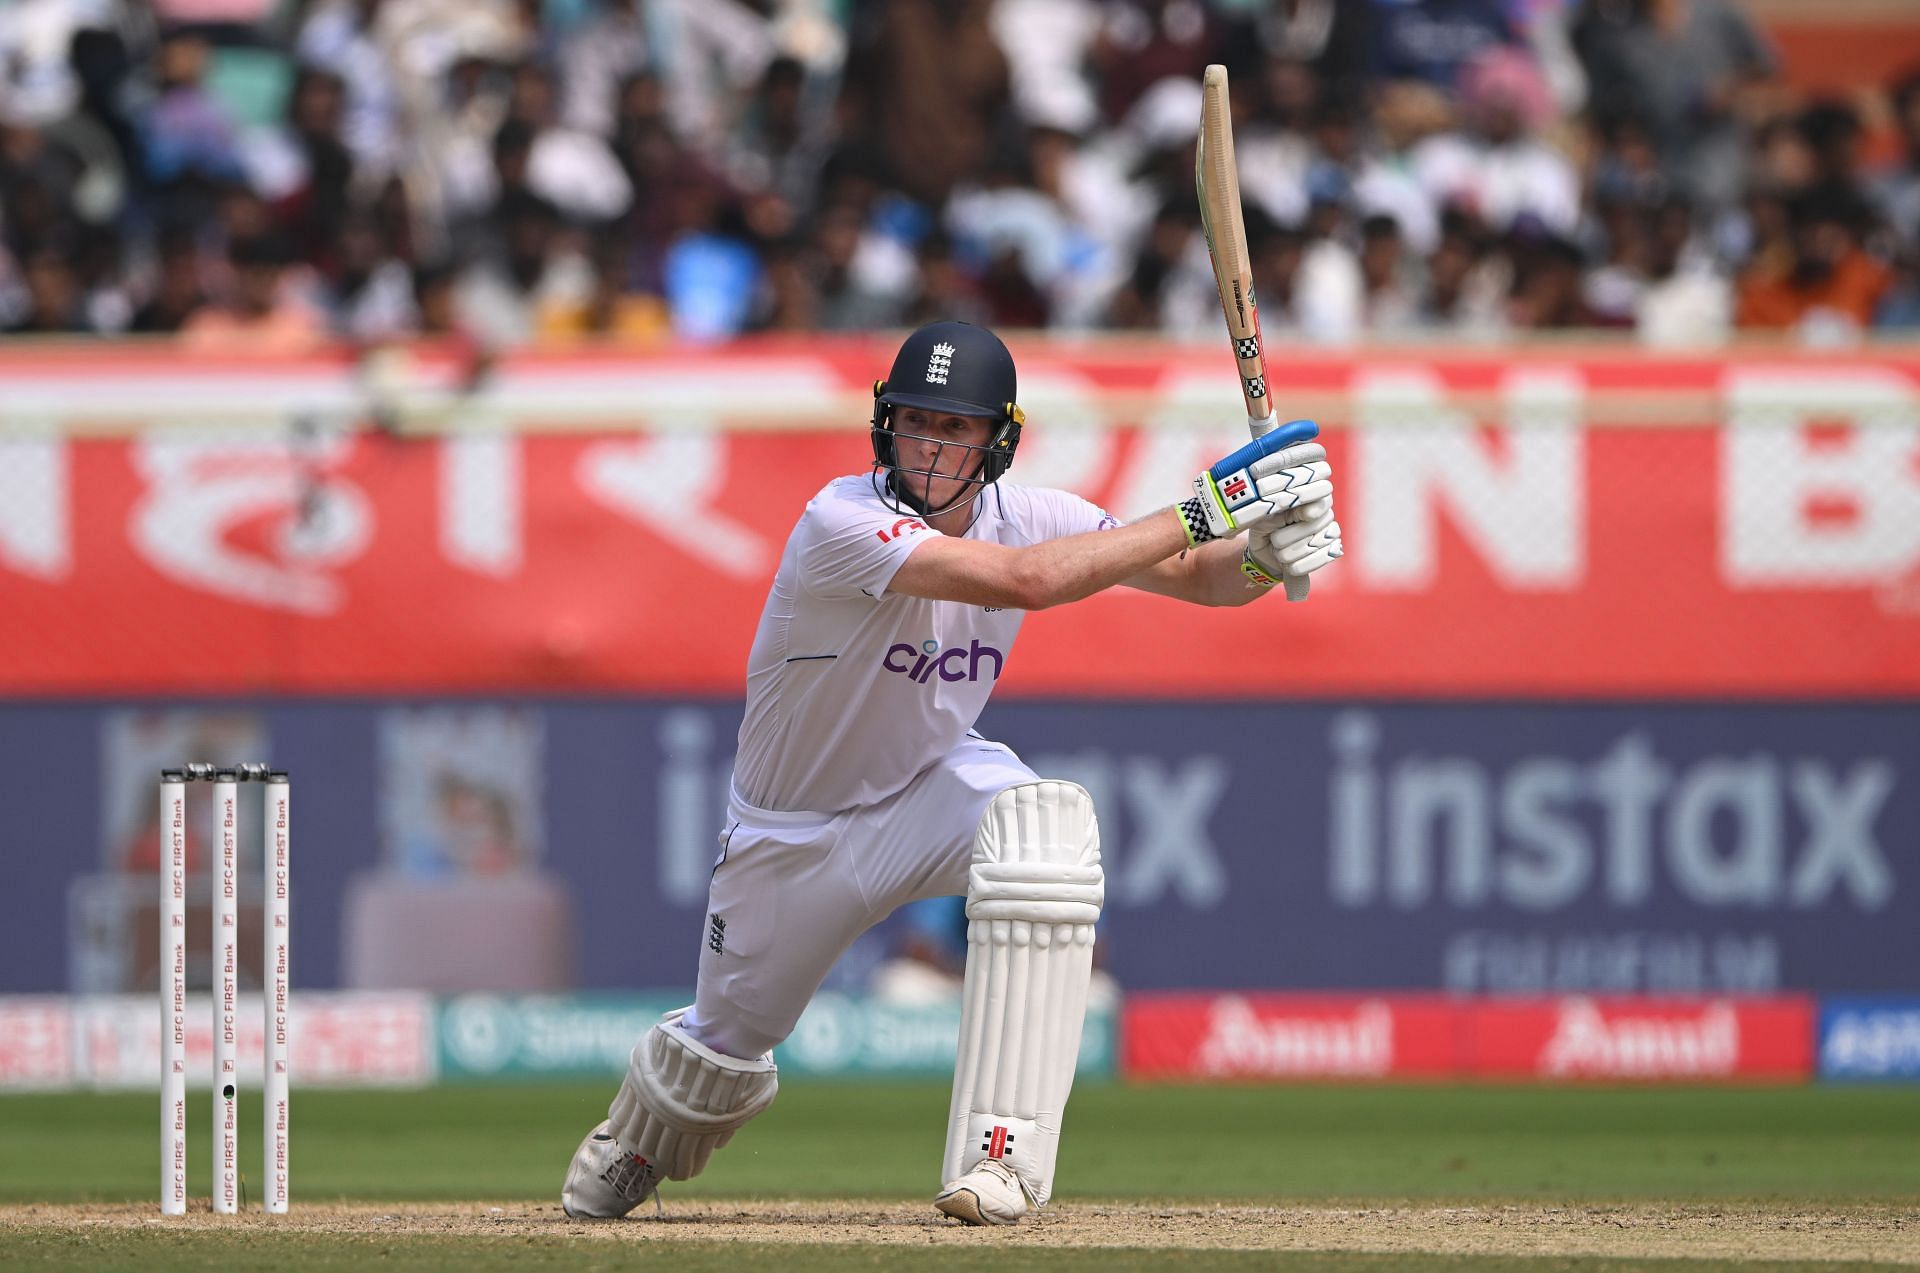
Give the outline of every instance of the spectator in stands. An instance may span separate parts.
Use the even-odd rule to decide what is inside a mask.
[[[1417,313],[1418,324],[1429,332],[1467,339],[1486,339],[1502,335],[1508,327],[1505,304],[1511,281],[1511,265],[1504,252],[1497,248],[1478,219],[1455,207],[1442,213],[1439,242],[1428,261],[1426,283]]]
[[[520,188],[504,192],[493,216],[498,238],[462,271],[456,287],[457,325],[488,349],[527,343],[536,331],[536,314],[542,307],[584,304],[593,290],[592,266],[569,244],[556,208],[538,195]]]
[[[1902,250],[1893,263],[1888,287],[1875,314],[1875,327],[1901,330],[1909,333],[1920,328],[1920,255],[1909,245],[1902,245]]]
[[[329,330],[338,338],[353,343],[376,343],[398,338],[419,326],[414,302],[412,273],[405,262],[392,254],[379,222],[369,210],[347,215],[338,232],[337,248],[329,254],[325,297]]]
[[[1372,96],[1370,76],[1373,69],[1376,5],[1338,0],[1276,0],[1256,8],[1253,21],[1257,45],[1267,56],[1267,67],[1298,66],[1329,99],[1356,106]],[[1228,38],[1228,54],[1245,44],[1244,38]],[[1230,66],[1237,79],[1243,68]]]
[[[990,158],[993,129],[1008,100],[1008,62],[991,33],[989,0],[891,0],[877,7],[873,27],[855,31],[843,84],[842,119],[849,121],[850,140],[876,152],[884,162],[889,182],[916,201],[937,208],[959,185],[982,178]]]
[[[1412,172],[1411,137],[1420,127],[1418,101],[1433,106],[1431,90],[1410,82],[1393,86],[1390,118],[1383,110],[1381,133],[1394,129],[1391,154],[1383,157],[1356,109],[1338,98],[1325,99],[1317,110],[1313,133],[1315,151],[1305,184],[1306,196],[1360,217],[1383,215],[1393,219],[1405,237],[1429,251],[1437,233],[1437,203]]]
[[[1624,325],[1625,317],[1598,312],[1587,302],[1584,289],[1585,257],[1579,245],[1569,239],[1549,234],[1534,237],[1521,235],[1515,254],[1515,287],[1508,309],[1511,326],[1523,330],[1560,330]]]
[[[306,281],[301,271],[290,268],[293,256],[285,239],[272,234],[234,240],[229,250],[232,278],[221,299],[194,312],[183,327],[183,335],[194,345],[256,352],[287,353],[312,347],[326,337],[324,318],[303,294]]]
[[[811,234],[812,283],[818,298],[816,320],[823,331],[862,331],[897,326],[910,276],[897,269],[874,270],[871,258],[863,262],[861,251],[866,221],[861,209],[850,203],[837,203],[822,210]]]
[[[536,313],[536,330],[541,337],[608,337],[626,340],[655,340],[670,333],[670,320],[664,300],[657,295],[627,289],[625,269],[627,258],[624,241],[616,229],[600,232],[589,260],[593,273],[591,289],[584,299],[563,299],[544,302]]]
[[[1262,216],[1248,216],[1246,225],[1250,268],[1253,274],[1255,292],[1259,301],[1264,333],[1281,341],[1297,340],[1301,334],[1299,314],[1299,285],[1309,240],[1301,229],[1272,222]],[[1189,268],[1196,259],[1204,261],[1204,255],[1187,257]],[[1190,293],[1195,302],[1201,300],[1196,289]],[[1217,298],[1210,298],[1217,309]]]
[[[1693,209],[1683,196],[1675,194],[1644,209],[1647,258],[1646,279],[1636,300],[1635,327],[1643,343],[1664,347],[1718,344],[1724,340],[1731,326],[1733,301],[1731,284],[1701,244],[1695,230]]]
[[[1222,30],[1210,7],[1199,0],[1113,0],[1104,6],[1102,26],[1089,55],[1100,88],[1103,116],[1116,120],[1127,114],[1152,86],[1166,79],[1199,80],[1208,64],[1220,59],[1222,48]]]
[[[762,252],[763,268],[749,324],[752,331],[805,332],[818,329],[819,295],[808,267],[809,252],[799,235],[789,235],[767,242]]]
[[[720,180],[675,140],[663,114],[623,115],[617,153],[634,192],[634,202],[625,220],[624,235],[629,256],[626,273],[629,286],[658,295],[665,295],[665,258],[679,228],[682,191],[715,184]],[[644,79],[631,82],[635,97],[644,98],[652,82]]]
[[[1010,103],[1017,117],[1030,126],[1046,126],[1083,136],[1101,121],[1091,66],[1093,51],[1105,24],[1102,6],[1089,0],[997,0],[989,15],[992,35],[1008,61]]]
[[[211,186],[244,179],[235,126],[220,102],[204,86],[210,51],[204,38],[178,31],[163,39],[156,61],[156,95],[140,118],[145,175],[156,200],[160,224],[191,224],[205,213],[204,192]]]
[[[3,328],[7,334],[30,335],[57,335],[86,333],[92,330],[87,320],[80,283],[68,261],[64,246],[51,240],[38,244],[23,256],[20,269],[25,291],[25,305],[22,313]]]
[[[139,336],[161,336],[179,331],[193,312],[207,303],[207,293],[200,277],[200,248],[189,230],[170,230],[161,236],[154,258],[154,272],[145,297],[135,309],[127,330]]]
[[[1592,215],[1585,234],[1577,241],[1597,262],[1587,271],[1583,286],[1584,301],[1610,325],[1631,326],[1634,322],[1641,294],[1647,283],[1651,257],[1650,226],[1643,205],[1614,193],[1603,195],[1596,189],[1592,202]]]
[[[1893,86],[1888,97],[1901,144],[1901,154],[1890,167],[1874,176],[1871,187],[1874,199],[1889,226],[1910,249],[1920,244],[1920,67],[1903,75]]]
[[[1374,73],[1384,80],[1410,79],[1423,81],[1447,92],[1459,89],[1464,68],[1497,48],[1516,48],[1521,41],[1506,0],[1401,0],[1374,4]]]
[[[150,293],[133,315],[129,330],[134,333],[153,335],[175,333],[182,329],[191,315],[207,303],[207,294],[203,282],[200,250],[190,231],[179,229],[163,234],[159,242],[154,280]]]
[[[273,204],[276,219],[288,235],[298,258],[327,268],[342,232],[354,192],[354,160],[341,135],[346,88],[339,76],[330,71],[305,67],[296,75],[288,97],[285,128],[248,137],[249,183]]]
[[[1277,58],[1267,61],[1258,80],[1233,94],[1239,101],[1252,103],[1252,110],[1234,120],[1236,159],[1241,181],[1243,201],[1252,201],[1274,220],[1296,224],[1305,219],[1308,172],[1317,159],[1312,133],[1320,111],[1322,90],[1313,68],[1302,62]],[[1189,101],[1198,110],[1198,96],[1191,93],[1173,110],[1169,125],[1186,111]],[[1345,108],[1347,99],[1336,99]]]
[[[1398,222],[1390,215],[1376,214],[1363,219],[1360,230],[1361,246],[1359,265],[1364,290],[1363,319],[1365,329],[1372,334],[1391,336],[1409,334],[1417,325],[1420,294]]]
[[[1505,232],[1521,217],[1529,218],[1561,238],[1574,234],[1580,218],[1579,178],[1566,158],[1539,137],[1552,118],[1553,102],[1544,78],[1528,54],[1515,48],[1493,47],[1461,68],[1460,94],[1464,131],[1434,136],[1414,147],[1411,158],[1422,185],[1436,205],[1454,204],[1472,209],[1495,232]]]
[[[1217,300],[1192,213],[1192,145],[1202,67],[1231,66],[1240,167],[1270,329],[1313,341],[1414,328],[1463,337],[1582,320],[1631,324],[1652,344],[1710,341],[1739,321],[1819,336],[1920,322],[1920,70],[1888,88],[1902,152],[1883,172],[1861,170],[1869,116],[1853,98],[1796,105],[1772,84],[1773,56],[1734,0],[572,0],[302,0],[250,25],[158,26],[118,0],[34,0],[32,27],[0,20],[0,326],[140,332],[239,330],[297,328],[301,312],[348,341],[471,327],[496,344],[557,332],[673,330],[703,340],[750,329],[857,328],[957,312],[1004,325],[1109,326],[1188,333],[1217,324]],[[231,55],[284,59],[292,80],[282,120],[268,122],[210,71]],[[263,305],[267,264],[249,260],[270,240],[291,245]]]
[[[1314,343],[1335,344],[1350,342],[1358,335],[1364,315],[1364,285],[1358,257],[1348,242],[1355,237],[1351,191],[1337,181],[1314,186],[1298,267],[1291,278],[1286,312],[1301,338]]]
[[[133,316],[134,300],[129,282],[122,239],[112,226],[96,226],[78,222],[73,226],[68,263],[82,292],[81,306],[87,330],[98,334],[115,335],[126,331]]]
[[[830,139],[824,118],[809,109],[805,66],[795,57],[776,57],[769,65],[730,138],[726,162],[730,179],[743,190],[768,193],[782,200],[796,215],[814,206],[820,174],[826,160]]]
[[[512,68],[504,129],[525,129],[529,139],[522,178],[526,188],[556,207],[565,218],[577,224],[604,224],[624,215],[632,204],[633,191],[628,177],[606,141],[594,133],[562,126],[558,120],[557,95],[550,72],[531,61]]]
[[[1596,203],[1610,201],[1621,207],[1644,207],[1666,198],[1674,186],[1662,169],[1659,154],[1644,120],[1637,112],[1631,111],[1594,120],[1590,135],[1593,149],[1589,159],[1588,194]]]
[[[1174,196],[1161,204],[1134,258],[1129,275],[1108,302],[1105,324],[1118,329],[1153,330],[1167,324],[1168,304],[1175,289],[1170,285],[1181,271],[1190,267],[1192,246],[1199,227],[1198,215],[1192,200]],[[1248,213],[1250,241],[1255,230],[1267,220],[1254,211]],[[1260,295],[1263,306],[1274,301],[1264,290]]]
[[[666,298],[675,334],[689,340],[706,341],[727,339],[744,331],[751,320],[753,301],[759,289],[762,267],[736,194],[714,175],[691,169],[667,195],[671,212],[671,234],[661,258],[662,295]]]
[[[1857,187],[1861,179],[1860,146],[1862,126],[1856,112],[1844,102],[1833,98],[1820,98],[1808,105],[1797,117],[1796,126],[1807,148],[1812,171],[1810,184]]]
[[[346,89],[342,125],[343,137],[359,162],[374,172],[388,172],[398,167],[405,138],[399,76],[402,66],[418,71],[418,65],[395,62],[392,49],[377,36],[374,27],[382,5],[381,0],[319,0],[310,7],[294,41],[294,54],[302,65],[332,72]]]
[[[465,339],[467,335],[460,316],[457,271],[443,263],[424,263],[413,267],[411,280],[415,311],[418,316],[418,333],[424,337]]]
[[[74,152],[50,139],[44,129],[29,116],[12,112],[0,103],[0,229],[10,250],[21,257],[66,229],[76,187],[82,177],[84,164]]]
[[[1066,127],[1037,124],[1027,130],[1028,159],[1033,189],[1045,197],[1060,216],[1064,257],[1061,270],[1050,285],[1056,325],[1078,328],[1098,326],[1109,299],[1129,271],[1134,246],[1143,234],[1154,207],[1152,195],[1130,182],[1126,163],[1114,150]]]
[[[1890,89],[1890,101],[1901,144],[1901,153],[1891,166],[1874,176],[1870,186],[1878,211],[1891,233],[1894,276],[1875,318],[1878,326],[1911,330],[1920,327],[1920,68],[1904,74]]]
[[[1641,117],[1659,148],[1666,176],[1711,214],[1726,210],[1738,202],[1744,179],[1743,107],[1776,74],[1773,53],[1750,22],[1731,0],[1609,0],[1587,5],[1573,35],[1591,89],[1590,106],[1600,118]]]
[[[764,0],[649,0],[648,28],[660,41],[650,52],[650,63],[663,77],[665,107],[676,139],[701,155],[723,154],[735,103],[752,89],[780,49],[774,34],[774,14]]]
[[[963,321],[985,326],[989,321],[986,306],[977,293],[970,277],[957,263],[951,238],[941,230],[933,230],[923,237],[917,249],[915,285],[900,316],[899,326],[910,328],[945,319]]]
[[[1063,133],[1041,128],[1006,140],[990,165],[985,181],[958,189],[948,203],[947,223],[963,253],[998,262],[998,281],[984,290],[995,309],[1017,294],[1019,305],[1035,305],[1042,324],[1085,325],[1103,304],[1100,290],[1113,270],[1105,263],[1102,244],[1081,225],[1065,198]],[[1011,325],[1003,315],[993,325]]]
[[[1788,201],[1788,252],[1783,256],[1764,256],[1740,276],[1736,317],[1739,327],[1793,330],[1801,339],[1814,343],[1833,343],[1853,339],[1872,324],[1876,309],[1893,283],[1890,271],[1866,252],[1862,243],[1869,212],[1860,197],[1847,185],[1819,185],[1796,194]]]
[[[622,84],[649,67],[651,52],[646,33],[647,7],[632,0],[584,0],[588,15],[560,39],[554,63],[561,99],[559,118],[563,125],[611,141],[616,131]]]

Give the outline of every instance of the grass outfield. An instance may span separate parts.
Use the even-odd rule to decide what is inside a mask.
[[[935,1186],[947,1099],[946,1084],[797,1081],[695,1181],[668,1187],[669,1224],[567,1225],[552,1209],[574,1143],[604,1110],[613,1082],[587,1085],[451,1086],[417,1092],[295,1092],[293,1216],[333,1217],[296,1236],[253,1217],[158,1221],[156,1100],[145,1094],[53,1094],[0,1099],[0,1266],[193,1267],[242,1259],[305,1268],[346,1267],[381,1249],[412,1267],[609,1266],[660,1258],[665,1235],[677,1270],[728,1267],[1116,1270],[1177,1259],[1182,1269],[1472,1267],[1524,1269],[1649,1267],[1670,1256],[1675,1230],[1715,1233],[1714,1218],[1753,1216],[1753,1225],[1676,1268],[1817,1267],[1825,1254],[1920,1265],[1920,1088],[1146,1087],[1088,1083],[1075,1092],[1060,1156],[1058,1206],[1016,1238],[941,1225],[924,1204]],[[1214,1231],[1272,1248],[1319,1240],[1339,1248],[1370,1224],[1382,1228],[1375,1252],[1396,1252],[1410,1224],[1438,1232],[1433,1242],[1395,1255],[1353,1250],[1200,1250]],[[1608,1263],[1606,1243],[1557,1243],[1563,1216],[1598,1230],[1640,1228],[1657,1240]],[[196,1090],[190,1111],[192,1190],[207,1191],[207,1097]],[[1824,1227],[1874,1237],[1856,1252],[1820,1241],[1768,1245],[1766,1233]],[[257,1094],[243,1092],[243,1166],[259,1162]],[[832,1215],[851,1233],[814,1246],[812,1221]],[[436,1232],[433,1203],[467,1218]],[[1114,1231],[1141,1239],[1108,1251]],[[1513,1228],[1507,1245],[1478,1237]],[[1798,1263],[1754,1263],[1778,1252]],[[867,1246],[904,1237],[918,1245]]]

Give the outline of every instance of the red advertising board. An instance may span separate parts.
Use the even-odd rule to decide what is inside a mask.
[[[0,1089],[64,1086],[72,1071],[73,1033],[66,1001],[47,997],[0,997]]]
[[[1121,1072],[1129,1078],[1236,1080],[1443,1078],[1453,1076],[1459,1060],[1461,1019],[1455,1003],[1437,996],[1326,996],[1258,993],[1213,995],[1159,994],[1129,995],[1124,1002],[1121,1033]]]
[[[1573,1081],[1804,1081],[1814,1073],[1815,1011],[1810,998],[1679,1000],[1643,998],[1474,999],[1408,995],[1346,996],[1284,994],[1135,994],[1125,1001],[1121,1031],[1121,1073],[1135,1079],[1257,1080],[1330,1079],[1457,1079]]]
[[[1814,1073],[1815,1013],[1810,998],[1673,1002],[1651,999],[1568,998],[1544,1002],[1481,1001],[1475,1005],[1473,1076],[1490,1079],[1531,1078],[1554,1080],[1805,1080]]]
[[[469,389],[466,369],[431,356],[357,366],[343,358],[237,362],[111,348],[0,355],[0,694],[581,691],[738,694],[758,611],[794,517],[824,481],[867,466],[866,388],[887,350],[859,342],[506,358]],[[1337,356],[1275,368],[1289,413],[1324,415],[1348,557],[1316,577],[1312,599],[1201,615],[1126,589],[1031,618],[1006,673],[1009,694],[1153,697],[1386,695],[1864,697],[1920,691],[1920,355],[1690,359],[1573,353]],[[1199,468],[1244,438],[1232,382],[1212,346],[1018,344],[1030,425],[1009,480],[1070,488],[1125,518],[1173,501]],[[1286,677],[1247,667],[1247,650],[1283,653]]]

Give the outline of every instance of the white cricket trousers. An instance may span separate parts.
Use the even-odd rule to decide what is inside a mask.
[[[875,805],[837,813],[765,811],[748,806],[734,792],[720,839],[721,855],[712,877],[694,1008],[682,1023],[701,1043],[733,1057],[758,1058],[788,1036],[831,967],[857,937],[905,903],[927,897],[965,894],[973,841],[986,806],[1001,790],[1037,777],[1007,746],[970,736],[894,795]]]

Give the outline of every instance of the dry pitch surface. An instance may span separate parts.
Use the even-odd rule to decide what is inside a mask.
[[[151,1205],[33,1205],[0,1207],[0,1238],[139,1231],[260,1232],[560,1240],[572,1242],[669,1243],[680,1241],[871,1245],[983,1244],[1009,1248],[1101,1248],[1355,1252],[1440,1255],[1879,1262],[1920,1266],[1920,1209],[1869,1205],[1840,1208],[1765,1207],[1757,1205],[1681,1205],[1282,1207],[1071,1203],[1054,1207],[1014,1229],[971,1230],[935,1215],[925,1203],[788,1202],[784,1203],[694,1202],[672,1206],[663,1215],[600,1223],[569,1222],[557,1207],[522,1204],[300,1204],[288,1217],[216,1216],[201,1208],[183,1217],[161,1217]]]

